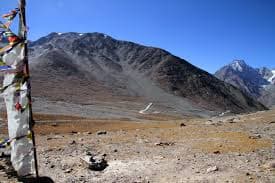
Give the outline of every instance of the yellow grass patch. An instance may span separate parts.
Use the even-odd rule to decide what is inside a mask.
[[[206,140],[197,142],[194,146],[194,148],[201,150],[204,152],[211,153],[218,151],[221,153],[236,152],[249,152],[264,148],[271,148],[272,146],[272,141],[269,139],[259,138],[261,139],[253,139],[249,138],[249,135],[241,132],[222,132],[218,133],[211,133],[207,134],[204,138]]]

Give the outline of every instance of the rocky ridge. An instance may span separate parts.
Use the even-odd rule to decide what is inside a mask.
[[[265,67],[259,68],[254,68],[245,63],[245,61],[241,60],[234,60],[234,61],[218,70],[215,74],[216,77],[239,88],[257,100],[261,102],[265,105],[270,107],[275,105],[275,70],[269,69]]]
[[[47,36],[43,37],[36,41],[30,43],[30,59],[31,69],[33,76],[33,95],[54,100],[59,100],[76,103],[87,104],[97,101],[139,101],[150,102],[170,108],[170,111],[188,112],[193,114],[199,111],[224,111],[229,110],[235,113],[247,112],[266,109],[263,105],[255,101],[233,86],[221,81],[210,74],[192,65],[185,60],[175,56],[164,50],[157,48],[143,46],[135,43],[117,40],[107,35],[99,33],[87,33],[83,34],[75,33],[52,33]]]

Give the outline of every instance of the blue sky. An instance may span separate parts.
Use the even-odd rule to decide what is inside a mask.
[[[271,68],[275,67],[275,0],[43,0],[27,0],[27,14],[29,29],[29,39],[34,40],[51,32],[100,32],[105,33],[117,39],[131,41],[150,46],[159,47],[164,49],[179,57],[183,58],[197,66],[212,73],[222,66],[230,62],[234,59],[243,59],[249,64],[254,67],[266,66]],[[17,0],[0,0],[0,13],[4,13],[17,4]]]

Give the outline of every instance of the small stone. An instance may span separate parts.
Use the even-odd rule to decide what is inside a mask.
[[[220,151],[215,151],[212,153],[216,154],[220,154]]]
[[[55,127],[59,126],[58,125],[57,123],[54,123],[50,126]]]
[[[99,131],[98,130],[97,135],[106,135],[108,133],[105,131]]]
[[[116,149],[112,152],[118,152],[118,150]]]
[[[63,172],[66,173],[71,173],[73,169],[71,168],[67,169]]]
[[[66,170],[67,165],[66,167],[66,165],[62,165],[61,168],[62,170]]]
[[[91,152],[87,151],[86,154],[88,156],[92,156],[93,154]]]
[[[233,119],[233,122],[235,123],[240,121],[240,118],[237,118]]]
[[[236,123],[235,118],[231,118],[227,119],[227,122],[232,123]]]
[[[204,123],[207,125],[213,125],[215,123],[211,120],[209,120]]]
[[[56,165],[51,165],[50,168],[54,168],[55,166]]]
[[[274,160],[270,162],[269,162],[264,165],[264,168],[271,169],[275,169],[275,160]]]
[[[261,135],[259,134],[257,134],[253,136],[249,136],[249,139],[257,139],[261,138]]]
[[[174,142],[158,142],[160,143],[155,143],[156,146],[171,146],[175,144]]]
[[[72,145],[76,144],[76,141],[74,140],[69,144]]]
[[[61,148],[57,148],[56,151],[62,151],[64,149]]]
[[[218,167],[216,166],[212,166],[214,167],[210,167],[207,169],[207,173],[218,171]]]
[[[183,122],[182,124],[181,122],[180,127],[182,127],[186,126]]]
[[[73,131],[70,132],[73,134],[77,134],[79,132]]]

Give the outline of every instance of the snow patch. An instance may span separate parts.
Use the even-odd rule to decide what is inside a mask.
[[[153,104],[154,103],[149,103],[149,105],[144,109],[139,111],[140,114],[145,114],[146,110],[147,112]]]
[[[273,70],[271,71],[273,75],[267,80],[271,83],[272,83],[275,78],[275,70]]]
[[[64,33],[58,33],[58,35],[62,35]]]
[[[83,36],[83,33],[80,33],[79,36]]]
[[[232,63],[231,66],[235,71],[239,71],[242,72],[243,70],[243,69],[239,62],[237,61],[236,61]]]

